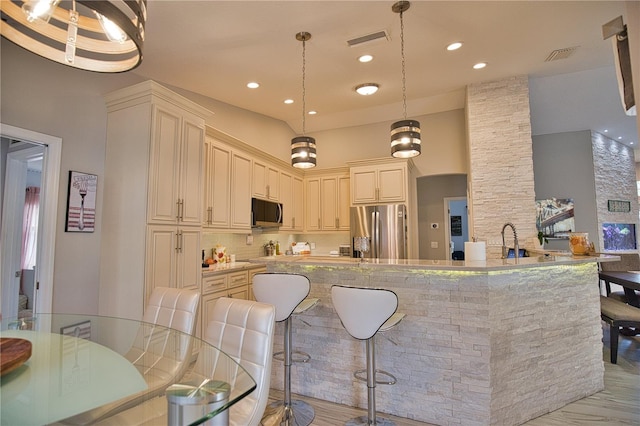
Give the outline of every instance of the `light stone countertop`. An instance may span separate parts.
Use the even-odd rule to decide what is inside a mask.
[[[215,264],[211,265],[207,268],[203,267],[202,272],[203,277],[214,275],[220,273],[225,273],[244,270],[249,269],[254,269],[260,267],[265,266],[265,262],[258,262],[238,261],[233,263]]]
[[[488,259],[484,261],[425,260],[415,259],[366,259],[362,262],[358,259],[348,257],[332,256],[289,256],[285,255],[254,258],[248,261],[252,263],[268,264],[273,263],[298,265],[302,264],[332,267],[345,267],[378,268],[384,267],[402,270],[412,269],[429,270],[474,271],[490,271],[534,268],[544,266],[578,264],[582,263],[616,261],[620,259],[619,256],[606,254],[597,254],[593,256],[549,255],[543,255],[513,259]]]

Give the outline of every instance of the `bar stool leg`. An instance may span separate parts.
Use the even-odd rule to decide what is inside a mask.
[[[387,418],[376,416],[376,411],[375,392],[376,384],[375,347],[375,334],[374,336],[366,340],[366,355],[368,408],[366,417],[362,416],[352,419],[346,423],[346,426],[362,426],[367,425],[390,426],[395,426],[395,423],[391,420]]]
[[[312,406],[305,402],[300,400],[291,400],[291,376],[292,354],[292,326],[291,328],[292,317],[291,316],[284,321],[284,401],[278,401],[270,404],[267,410],[268,415],[282,409],[280,422],[276,424],[287,426],[309,426],[315,417],[315,412]]]

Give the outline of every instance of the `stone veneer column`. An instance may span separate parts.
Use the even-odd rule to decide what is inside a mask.
[[[592,130],[591,135],[593,155],[598,228],[598,235],[589,236],[591,241],[598,241],[601,252],[605,250],[603,235],[603,223],[623,223],[638,224],[638,202],[634,153],[633,149]],[[608,207],[608,200],[630,201],[630,212],[609,212]],[[636,227],[636,243],[640,230]]]
[[[536,241],[536,216],[528,80],[527,76],[517,76],[494,81],[468,85],[466,102],[469,164],[468,184],[470,215],[470,236],[475,236],[481,241],[487,241],[488,258],[496,258],[501,256],[501,228],[507,222],[512,222],[517,229],[520,247],[533,246]],[[513,238],[510,229],[504,233],[509,246],[513,246]]]

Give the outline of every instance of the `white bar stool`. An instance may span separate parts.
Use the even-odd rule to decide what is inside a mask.
[[[398,304],[397,295],[392,291],[383,289],[347,287],[335,285],[331,289],[331,294],[333,305],[346,331],[353,337],[360,340],[366,340],[367,375],[366,376],[368,392],[368,416],[362,416],[351,419],[345,424],[349,426],[366,425],[394,426],[394,422],[386,418],[376,416],[375,394],[376,380],[375,351],[375,336],[386,323],[389,328],[398,323],[404,315],[394,317]],[[389,375],[395,384],[395,377],[385,372]]]
[[[315,411],[309,404],[303,401],[291,399],[291,385],[292,343],[292,317],[299,305],[303,305],[299,312],[311,308],[317,301],[310,303],[305,301],[310,289],[310,283],[307,277],[297,274],[275,273],[259,273],[253,277],[253,290],[254,296],[257,301],[274,305],[276,310],[275,321],[279,322],[284,321],[284,401],[280,401],[270,404],[263,418],[268,418],[271,422],[274,417],[279,418],[277,425],[308,426],[312,422],[315,416]]]

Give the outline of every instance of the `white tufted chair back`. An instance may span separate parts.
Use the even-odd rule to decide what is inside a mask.
[[[261,273],[255,275],[253,279],[253,290],[254,296],[258,301],[274,305],[276,310],[276,321],[284,321],[292,314],[297,306],[308,296],[310,289],[310,282],[308,278],[302,275],[282,273]]]
[[[241,365],[251,376],[255,380],[257,387],[252,393],[231,407],[229,418],[230,426],[258,426],[267,405],[270,385],[272,355],[275,318],[275,308],[271,305],[254,301],[226,298],[217,299],[212,311],[211,320],[206,327],[204,338],[207,342],[220,349]],[[196,365],[196,371],[210,371],[213,379],[226,377],[215,377],[228,373],[224,371],[217,372],[216,365],[204,366],[204,370],[200,370],[200,366]],[[201,356],[197,362],[201,363]]]
[[[396,294],[392,291],[383,289],[369,288],[358,288],[334,285],[331,290],[332,303],[344,327],[350,335],[357,339],[365,340],[370,338],[375,335],[380,328],[395,312],[398,306],[398,299]]]

